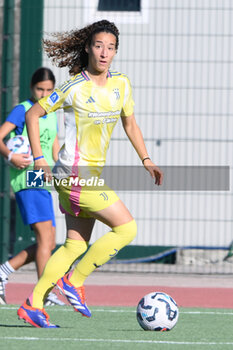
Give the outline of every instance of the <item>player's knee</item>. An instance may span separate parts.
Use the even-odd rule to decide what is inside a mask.
[[[54,226],[52,228],[51,243],[51,250],[54,250],[56,247],[56,230]]]
[[[45,243],[44,241],[44,245],[46,245],[48,249],[49,250],[51,251],[55,249],[56,245],[55,235],[51,235],[51,236],[49,239],[48,237]]]
[[[130,228],[129,233],[132,241],[136,236],[137,234],[137,225],[135,220],[133,220],[128,224],[130,224],[129,226]]]
[[[113,228],[113,230],[114,232],[122,235],[126,237],[129,243],[136,237],[137,231],[137,225],[135,220],[133,218],[133,220],[127,223]]]
[[[51,238],[43,239],[45,238],[41,239],[37,239],[37,249],[39,249],[39,250],[44,252],[51,253],[54,248],[55,248],[56,244],[55,245],[55,240],[50,237]]]
[[[80,255],[86,252],[86,251],[88,247],[88,242],[84,241],[75,240],[68,238],[67,238],[64,244],[64,248],[70,253],[77,254],[77,251],[79,255]]]
[[[56,243],[55,238],[51,243],[51,248],[50,246],[51,251],[55,249],[56,247]]]

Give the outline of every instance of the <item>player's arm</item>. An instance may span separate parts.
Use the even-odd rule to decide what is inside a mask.
[[[59,140],[58,141],[58,136],[57,134],[54,140],[52,149],[53,157],[54,161],[56,162],[58,159],[58,153],[60,149]]]
[[[11,131],[15,129],[16,126],[12,123],[5,121],[0,128],[0,152],[3,157],[8,158],[10,151],[6,146],[3,140]]]
[[[162,184],[163,178],[163,174],[159,167],[158,167],[150,160],[144,141],[141,131],[135,120],[134,114],[130,115],[132,116],[122,117],[121,118],[123,126],[123,127],[131,143],[132,144],[141,160],[145,159],[143,163],[144,167],[148,170],[151,175],[155,180],[155,184],[160,185]]]
[[[1,155],[10,161],[16,168],[23,169],[29,165],[30,164],[30,160],[28,158],[29,156],[21,154],[13,154],[7,147],[4,142],[4,138],[12,131],[15,129],[16,125],[10,122],[6,121],[5,121],[0,128],[0,151]]]
[[[46,112],[37,101],[27,112],[25,118],[27,129],[29,139],[32,150],[32,152],[34,160],[34,168],[36,169],[40,169],[42,168],[48,175],[48,179],[52,178],[51,177],[51,172],[47,163],[43,156],[40,140],[39,118],[45,116]]]

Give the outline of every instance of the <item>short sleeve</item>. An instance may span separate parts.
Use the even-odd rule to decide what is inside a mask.
[[[52,94],[43,98],[38,101],[41,106],[46,112],[47,114],[55,111],[66,106],[68,106],[69,102],[68,103],[69,98],[69,94],[65,93],[63,93],[58,87]]]
[[[13,109],[7,117],[6,120],[7,121],[15,125],[16,125],[16,127],[15,131],[16,135],[20,135],[22,134],[25,123],[25,107],[22,105],[17,105],[17,106],[13,108]]]
[[[125,92],[123,106],[121,114],[121,116],[125,117],[130,116],[133,114],[134,110],[134,101],[132,95],[132,89],[131,84],[128,78],[125,75]]]

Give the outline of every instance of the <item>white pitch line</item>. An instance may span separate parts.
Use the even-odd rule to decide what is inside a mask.
[[[4,340],[8,340],[39,341],[57,341],[62,342],[60,341],[79,342],[93,342],[114,343],[132,343],[153,344],[163,344],[182,345],[233,345],[233,342],[187,342],[169,341],[165,341],[143,340],[139,340],[117,339],[93,339],[73,338],[74,339],[68,338],[50,338],[30,337],[0,337],[0,339]]]
[[[232,316],[233,314],[233,312],[229,312],[211,311],[181,311],[178,313],[183,314],[194,314],[200,315],[198,314],[205,315],[228,315]],[[135,310],[119,309],[93,309],[93,312],[99,312],[118,313],[135,313],[136,307]],[[53,312],[73,312],[73,308],[69,307],[61,307],[60,305],[59,309],[49,309]],[[17,307],[11,306],[13,307],[7,306],[0,306],[0,310],[16,310],[19,308]]]
[[[213,311],[202,311],[204,312],[200,311],[180,311],[180,314],[198,314],[205,315],[203,314],[212,315],[233,315],[233,312],[223,312],[215,311],[217,312]]]

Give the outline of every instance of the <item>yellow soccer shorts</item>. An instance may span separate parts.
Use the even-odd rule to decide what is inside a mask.
[[[99,185],[81,185],[73,180],[72,178],[67,178],[60,180],[54,179],[54,186],[59,195],[59,204],[61,212],[77,217],[83,217],[88,218],[92,216],[87,213],[99,211],[108,207],[120,199],[115,192],[105,184]]]

